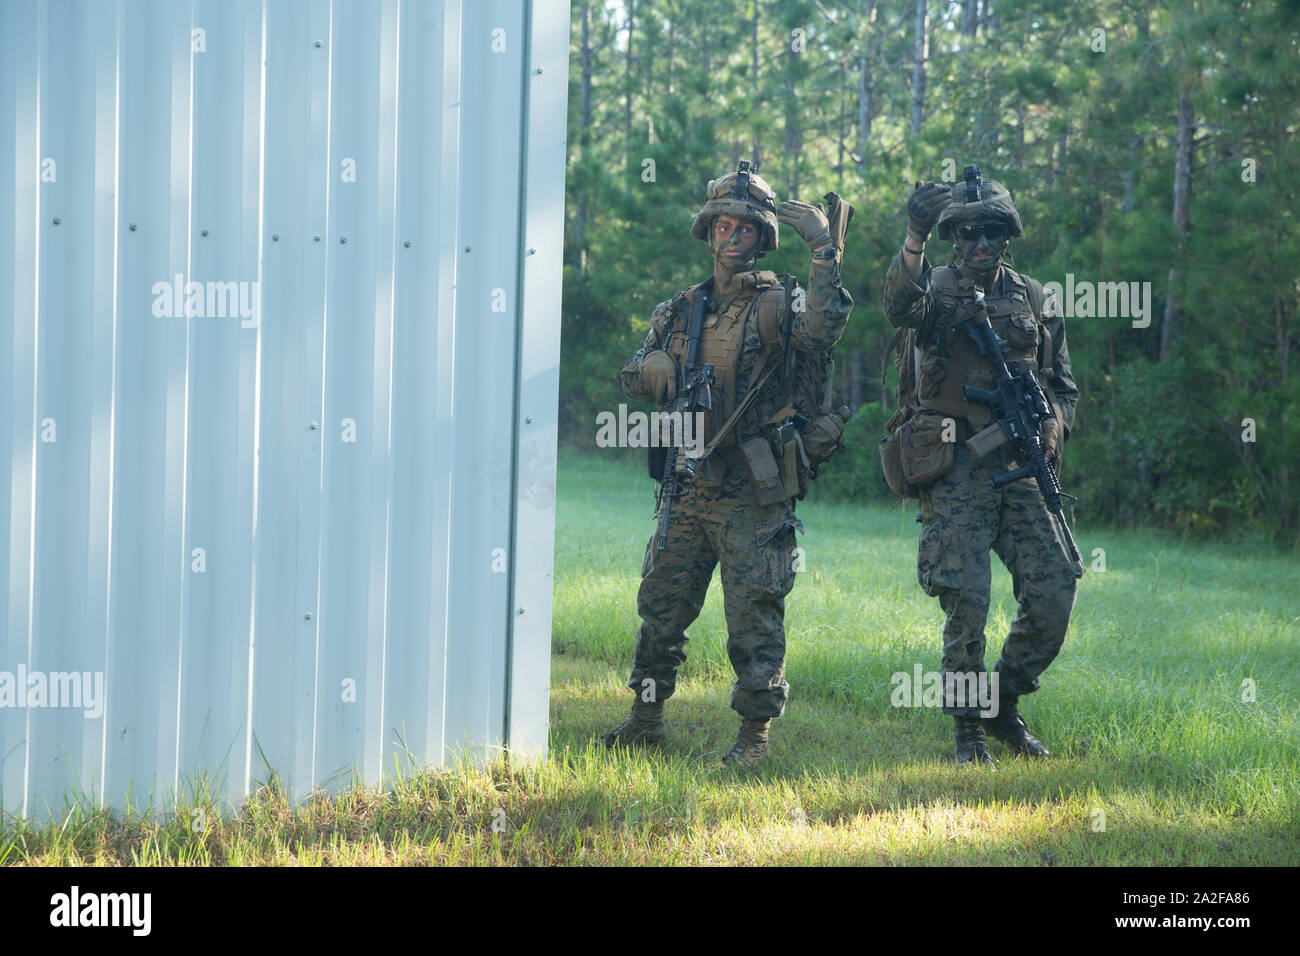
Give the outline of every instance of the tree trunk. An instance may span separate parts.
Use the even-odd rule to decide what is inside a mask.
[[[926,83],[926,70],[925,63],[928,55],[927,4],[926,0],[915,0],[915,11],[914,59],[912,77],[911,106],[911,116],[910,129],[912,133],[920,133],[923,128],[923,114]]]
[[[579,145],[579,160],[583,158],[588,143],[591,119],[591,58],[590,35],[590,12],[588,0],[584,0],[582,11],[581,96]],[[574,269],[581,274],[585,269],[586,260],[585,239],[586,202],[585,191],[579,187],[576,196],[574,228]]]
[[[874,0],[868,0],[865,15],[867,29],[864,41],[865,50],[860,62],[858,90],[858,105],[857,168],[860,175],[865,175],[867,167],[868,145],[872,133],[871,114],[874,89],[875,31],[876,8]]]
[[[848,403],[851,409],[855,410],[863,406],[864,394],[865,368],[865,353],[861,347],[855,347],[850,350],[848,376]]]
[[[844,157],[844,144],[846,120],[845,113],[845,107],[846,99],[843,91],[847,89],[847,55],[842,55],[840,62],[840,74],[839,115],[837,125],[837,146],[838,152],[836,169],[837,177],[837,189],[843,191]]]
[[[1122,209],[1124,213],[1132,212],[1134,205],[1134,194],[1136,182],[1138,154],[1139,137],[1135,135],[1129,140],[1128,151],[1128,159],[1124,179],[1124,191]]]
[[[674,69],[674,61],[676,34],[676,27],[674,23],[670,28],[667,61],[667,80],[666,85],[668,94],[671,95],[673,91]]]
[[[627,44],[625,66],[625,87],[626,91],[625,110],[625,143],[630,150],[631,136],[632,91],[633,87],[632,72],[633,48],[633,35],[636,0],[628,0],[627,27]]]
[[[1177,109],[1177,126],[1175,150],[1173,217],[1175,245],[1175,263],[1183,253],[1190,224],[1189,207],[1195,121],[1189,88],[1186,84],[1180,90]],[[1169,285],[1162,328],[1158,361],[1163,362],[1172,357],[1179,312],[1178,294],[1181,277],[1180,270],[1175,266],[1169,270],[1168,281]]]
[[[872,58],[869,52],[861,59],[858,90],[858,130],[856,154],[857,158],[857,168],[860,175],[865,175],[867,166],[868,144],[871,134],[871,102],[873,89],[872,68]]]
[[[978,0],[963,0],[962,5],[962,12],[961,29],[963,33],[969,36],[974,36],[979,22],[978,15]]]

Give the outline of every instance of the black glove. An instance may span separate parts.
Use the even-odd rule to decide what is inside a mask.
[[[938,183],[917,181],[915,189],[905,204],[909,219],[908,237],[918,244],[923,244],[928,238],[941,212],[951,201],[951,187]]]

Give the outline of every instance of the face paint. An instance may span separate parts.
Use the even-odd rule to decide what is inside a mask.
[[[995,269],[1008,244],[1006,240],[994,243],[981,234],[977,239],[958,240],[958,250],[964,266],[977,273],[988,273]]]
[[[735,274],[752,270],[760,239],[756,228],[751,236],[745,236],[743,242],[740,235],[742,223],[732,230],[723,238],[719,238],[716,220],[710,231],[709,245],[716,264],[728,273]]]

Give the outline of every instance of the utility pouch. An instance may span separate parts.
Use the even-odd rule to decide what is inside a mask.
[[[1000,425],[995,422],[974,435],[966,441],[966,445],[976,456],[981,458],[1005,444],[1008,440]]]
[[[755,485],[760,503],[766,505],[782,502],[787,499],[781,472],[766,435],[760,434],[741,442],[740,449]]]
[[[904,498],[915,498],[918,490],[904,479],[901,448],[903,435],[902,428],[907,422],[912,412],[911,408],[899,408],[889,420],[886,426],[887,435],[880,439],[878,446],[882,469],[886,483],[894,493]]]
[[[954,463],[955,441],[943,441],[945,416],[932,412],[918,412],[900,428],[902,471],[904,480],[921,488],[930,484],[951,470]]]

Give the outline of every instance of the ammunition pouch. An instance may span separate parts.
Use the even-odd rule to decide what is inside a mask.
[[[755,486],[760,504],[769,505],[783,502],[792,496],[786,493],[783,468],[773,451],[772,445],[765,434],[761,433],[740,441],[740,450]]]
[[[662,481],[667,460],[668,448],[662,445],[656,446],[652,445],[647,448],[647,464],[650,477],[658,482]]]

